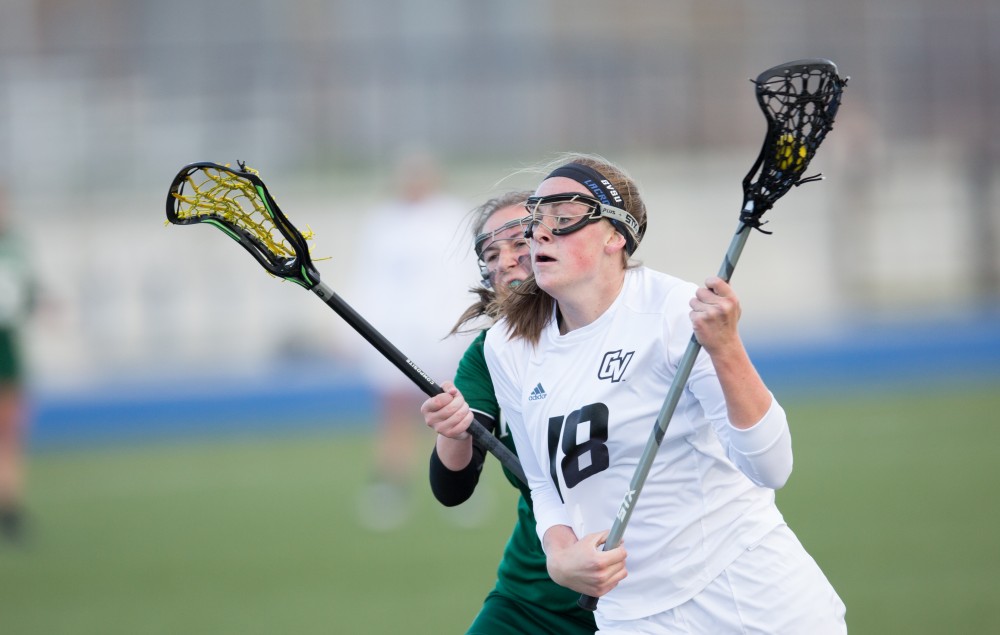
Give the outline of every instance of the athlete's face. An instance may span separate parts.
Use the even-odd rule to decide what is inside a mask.
[[[531,262],[538,286],[558,299],[559,291],[580,283],[585,283],[603,275],[602,267],[607,266],[607,246],[625,241],[609,222],[597,222],[588,224],[573,232],[557,236],[551,233],[543,221],[533,226],[531,245]],[[542,182],[535,192],[535,196],[578,193],[589,197],[590,193],[584,185],[565,177],[553,177]],[[546,212],[556,217],[563,212],[553,209]],[[581,212],[567,208],[566,214],[574,216]]]
[[[523,237],[523,228],[519,223],[503,229],[484,243],[481,252],[481,257],[493,287],[498,294],[507,294],[512,284],[516,285],[524,281],[531,273],[528,240]],[[482,233],[492,233],[506,224],[524,217],[526,212],[522,203],[498,209],[488,218],[482,229]]]

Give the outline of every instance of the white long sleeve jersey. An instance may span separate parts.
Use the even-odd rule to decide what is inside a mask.
[[[522,339],[510,340],[503,320],[487,333],[485,353],[501,409],[507,417],[531,491],[540,539],[554,525],[569,525],[579,537],[611,528],[692,333],[689,302],[697,286],[659,272],[640,268],[627,270],[622,291],[611,307],[592,324],[561,336],[553,318],[535,348]],[[632,620],[671,609],[694,596],[741,554],[783,521],[774,503],[774,489],[783,485],[792,468],[791,441],[785,414],[775,399],[764,419],[745,431],[733,427],[728,421],[724,395],[708,354],[700,353],[624,532],[629,576],[599,602],[598,609],[607,619]]]

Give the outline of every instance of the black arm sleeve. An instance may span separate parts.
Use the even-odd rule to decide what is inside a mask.
[[[468,465],[462,469],[457,471],[451,470],[442,463],[438,455],[435,447],[430,457],[429,476],[431,489],[436,499],[445,506],[450,507],[459,505],[469,499],[477,486],[485,460],[486,451],[476,443],[473,443],[473,455]],[[492,433],[495,427],[495,420],[484,413],[474,412],[475,420]]]

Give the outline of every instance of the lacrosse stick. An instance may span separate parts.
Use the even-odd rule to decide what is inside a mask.
[[[839,76],[834,63],[823,59],[802,59],[777,66],[763,72],[754,80],[756,97],[767,121],[767,132],[759,155],[742,182],[744,197],[738,226],[717,276],[729,282],[751,229],[761,229],[761,218],[791,187],[822,179],[821,174],[803,178],[803,173],[833,124],[847,79]],[[619,546],[625,529],[701,347],[696,338],[692,335],[625,496],[604,545],[604,551]],[[595,611],[598,601],[596,597],[581,594],[578,604],[582,608]]]
[[[204,223],[216,226],[240,244],[272,275],[295,283],[313,292],[429,396],[434,396],[443,392],[442,388],[322,281],[311,259],[307,242],[311,232],[304,234],[295,228],[279,208],[256,171],[241,162],[238,170],[211,162],[199,162],[183,167],[171,183],[166,203],[166,215],[170,223],[181,225]],[[517,457],[477,421],[473,421],[468,430],[475,442],[496,456],[503,466],[525,483],[525,477]]]

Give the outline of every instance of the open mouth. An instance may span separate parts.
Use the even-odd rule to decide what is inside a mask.
[[[542,263],[550,262],[554,262],[556,259],[543,254],[539,254],[535,256],[535,262]]]

